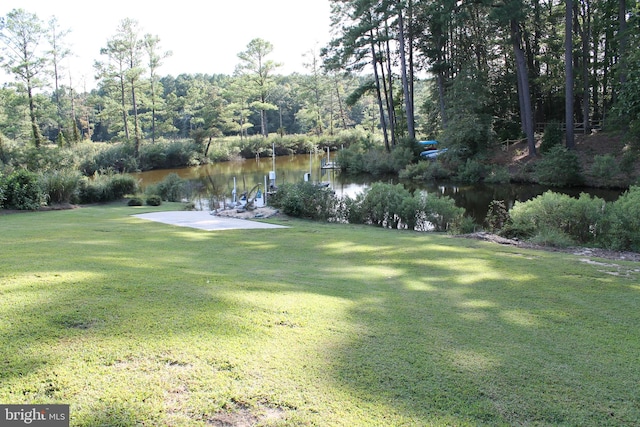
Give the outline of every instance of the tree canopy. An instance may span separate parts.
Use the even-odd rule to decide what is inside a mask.
[[[309,47],[307,74],[279,75],[279,65],[269,58],[274,45],[257,37],[239,55],[234,75],[162,75],[162,61],[171,53],[161,47],[161,35],[146,34],[139,23],[125,18],[96,55],[97,88],[90,92],[74,89],[71,79],[74,70],[65,70],[61,59],[74,52],[64,41],[66,30],[58,27],[54,19],[47,26],[34,14],[18,8],[3,17],[0,27],[1,65],[13,79],[1,88],[0,132],[14,140],[32,140],[37,147],[44,141],[73,141],[81,137],[102,141],[117,139],[131,140],[137,148],[144,139],[192,137],[206,140],[217,135],[308,133],[323,135],[354,126],[366,127],[373,113],[377,119],[372,130],[381,134],[389,151],[403,138],[435,137],[472,155],[487,149],[489,143],[523,138],[529,142],[529,155],[535,155],[534,132],[541,132],[549,123],[567,123],[567,129],[587,132],[596,127],[617,125],[632,134],[640,133],[639,80],[637,2],[629,0],[500,0],[465,2],[450,0],[330,0],[333,40],[317,52]],[[567,132],[567,145],[571,148],[571,132]],[[60,77],[68,72],[68,84]]]

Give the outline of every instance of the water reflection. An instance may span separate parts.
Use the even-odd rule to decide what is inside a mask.
[[[299,155],[233,161],[188,168],[150,171],[132,174],[139,179],[141,187],[159,182],[170,173],[176,173],[182,178],[189,180],[192,191],[192,198],[205,198],[212,197],[217,200],[230,200],[235,181],[238,193],[249,190],[257,185],[269,184],[269,172],[275,170],[276,174],[275,184],[302,182],[305,178],[305,174],[309,174],[309,181],[316,183],[327,183],[335,192],[337,196],[354,198],[372,185],[373,180],[369,177],[355,177],[342,174],[338,171],[321,169],[321,160],[327,156],[323,153],[308,155]],[[445,182],[426,182],[404,181],[405,187],[411,191],[421,191],[431,194],[435,193],[451,197],[478,223],[483,223],[489,204],[494,200],[504,200],[509,209],[515,202],[529,200],[551,189],[545,186],[526,184],[476,184],[470,185]],[[622,191],[586,188],[553,188],[554,191],[577,197],[582,191],[608,201],[612,201],[618,198]],[[374,180],[397,184],[397,178],[385,177]]]

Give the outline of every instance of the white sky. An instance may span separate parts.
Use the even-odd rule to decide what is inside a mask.
[[[199,1],[181,0],[174,2],[153,2],[145,0],[111,0],[103,2],[68,0],[1,0],[0,5],[0,16],[5,16],[13,9],[21,8],[36,15],[46,24],[54,14],[61,29],[71,29],[66,41],[77,57],[71,58],[74,87],[84,77],[89,88],[94,86],[93,62],[101,59],[100,50],[115,33],[120,21],[125,18],[137,19],[142,33],[149,33],[160,38],[161,49],[173,51],[173,55],[165,60],[157,74],[176,76],[181,73],[232,74],[239,61],[237,54],[246,50],[247,45],[253,38],[261,38],[273,44],[275,50],[266,58],[284,64],[277,70],[277,74],[305,73],[303,54],[312,50],[318,52],[330,39],[330,0],[203,0]]]

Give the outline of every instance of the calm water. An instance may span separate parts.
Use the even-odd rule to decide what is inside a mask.
[[[260,184],[263,189],[265,180],[269,186],[269,172],[275,170],[276,184],[301,182],[309,172],[311,181],[328,183],[339,197],[348,196],[352,198],[366,189],[375,181],[370,178],[346,176],[335,170],[321,170],[321,159],[327,160],[326,152],[313,155],[300,155],[250,160],[234,161],[189,168],[150,171],[132,174],[139,179],[142,187],[159,182],[170,173],[175,173],[189,182],[191,200],[215,204],[221,200],[231,200],[234,183],[238,193],[249,190]],[[411,191],[417,190],[449,196],[479,223],[483,222],[490,202],[494,200],[504,200],[510,209],[516,201],[528,201],[551,188],[538,185],[506,184],[493,185],[485,184],[473,184],[469,185],[443,182],[412,182],[402,182]],[[622,192],[617,190],[610,190],[578,188],[562,189],[554,188],[553,191],[578,196],[582,191],[609,201],[615,200]],[[397,183],[397,180],[384,179],[385,182]]]

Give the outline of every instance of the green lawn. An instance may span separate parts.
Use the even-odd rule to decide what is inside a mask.
[[[178,426],[263,425],[316,426],[516,425],[619,426],[640,424],[640,264],[599,260],[588,264],[578,256],[520,249],[442,235],[384,230],[370,227],[286,221],[290,228],[209,232],[134,219],[131,214],[172,208],[131,208],[119,204],[62,211],[0,215],[0,403],[70,403],[72,426]]]

